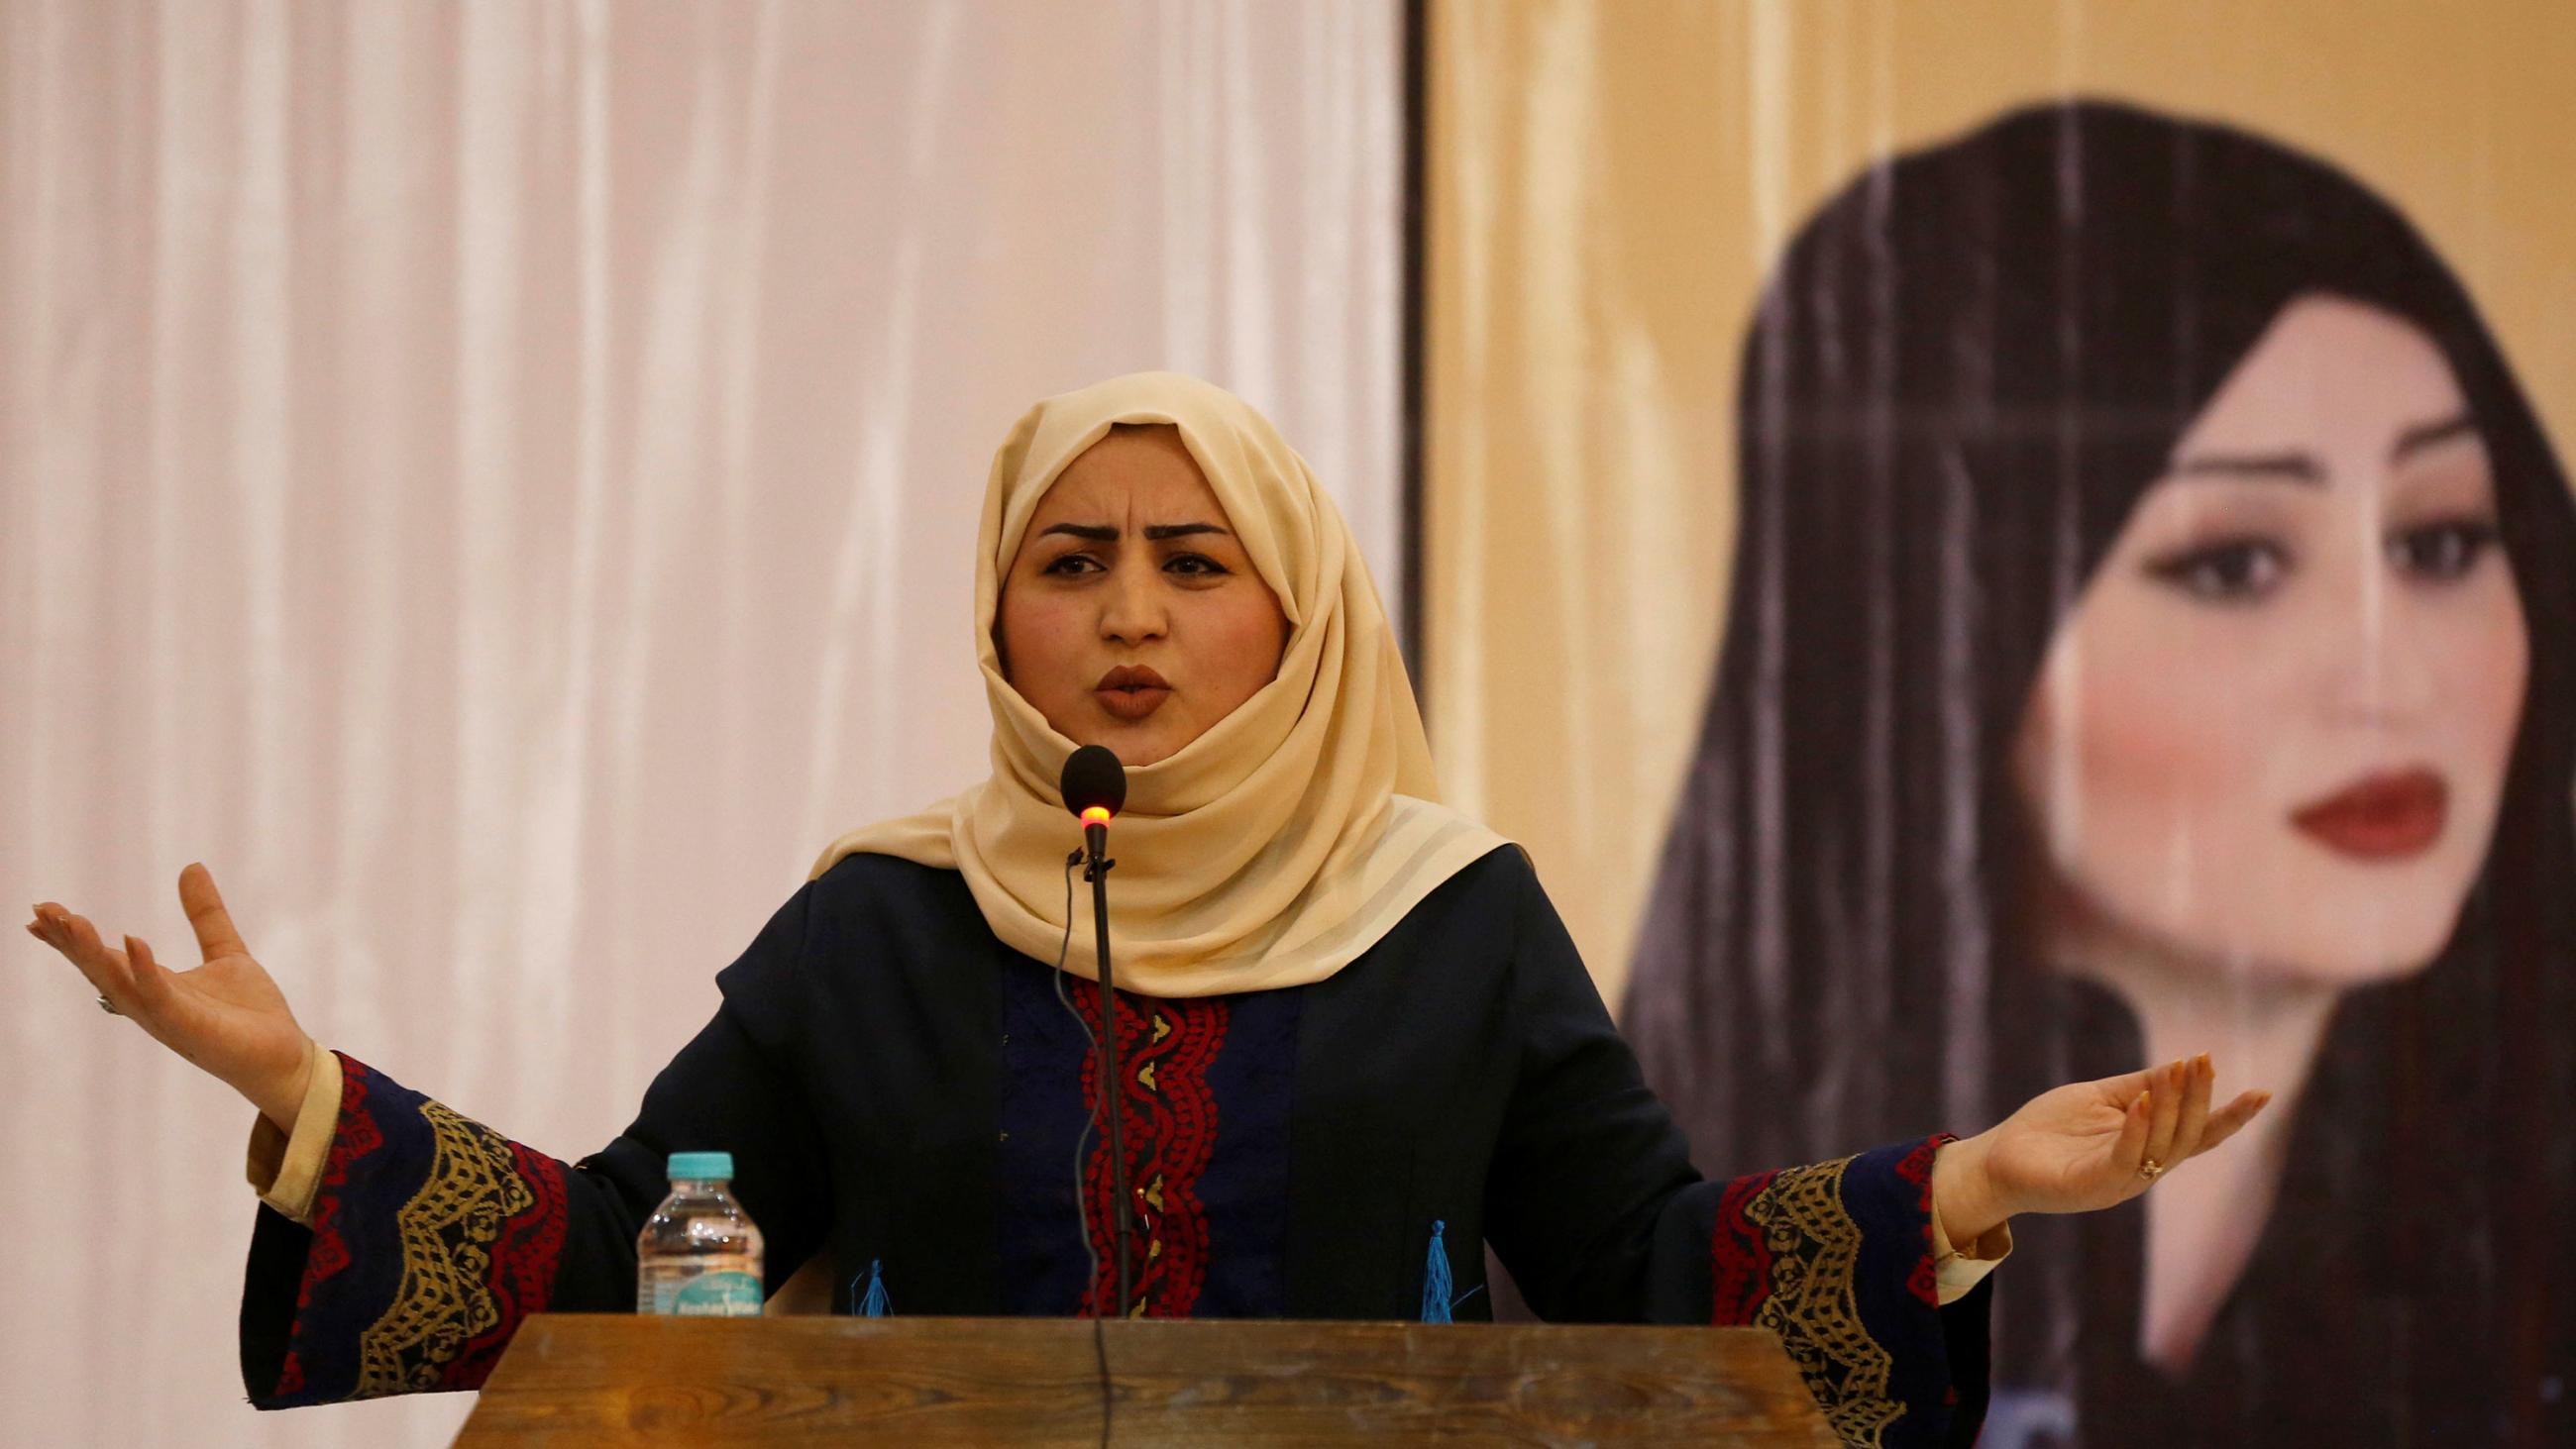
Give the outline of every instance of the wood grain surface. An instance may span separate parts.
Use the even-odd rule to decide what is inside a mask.
[[[793,1318],[737,1320],[607,1315],[538,1315],[520,1329],[456,1442],[461,1446],[694,1444],[1239,1444],[1278,1446],[1390,1439],[1529,1444],[1687,1442],[1715,1446],[1830,1446],[1836,1442],[1776,1339],[1765,1330],[1543,1325],[1161,1321],[1099,1324],[1076,1320]]]

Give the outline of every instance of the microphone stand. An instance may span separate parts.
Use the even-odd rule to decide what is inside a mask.
[[[1084,824],[1086,879],[1092,886],[1096,952],[1103,1022],[1099,1040],[1099,1093],[1106,1117],[1113,1205],[1113,1236],[1115,1244],[1115,1305],[1117,1317],[1128,1318],[1130,1309],[1129,1265],[1132,1224],[1123,1141],[1124,1082],[1120,1069],[1118,1010],[1107,925],[1106,875],[1116,862],[1106,857],[1107,824],[1088,820]]]

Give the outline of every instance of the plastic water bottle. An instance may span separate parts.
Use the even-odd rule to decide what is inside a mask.
[[[763,1309],[763,1238],[728,1190],[733,1168],[730,1152],[684,1152],[670,1154],[667,1170],[672,1190],[647,1221],[638,1239],[637,1313],[688,1316],[761,1316]]]

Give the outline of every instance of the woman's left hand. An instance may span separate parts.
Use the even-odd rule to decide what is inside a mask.
[[[1955,1246],[1966,1247],[2018,1212],[2069,1213],[2108,1207],[2143,1193],[2158,1176],[2233,1136],[2272,1099],[2268,1091],[2246,1091],[2220,1111],[2210,1110],[2216,1071],[2206,1055],[2107,1079],[2065,1085],[2036,1097],[1989,1131],[1947,1145],[1936,1158],[1933,1189],[1943,1226]]]

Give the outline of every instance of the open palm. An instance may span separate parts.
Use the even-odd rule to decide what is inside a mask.
[[[291,1123],[308,1068],[310,1042],[273,979],[247,951],[205,866],[191,863],[180,875],[179,892],[204,958],[200,966],[177,972],[160,965],[145,941],[127,934],[121,950],[107,945],[90,921],[52,902],[40,904],[26,929],[70,959],[109,1005],[174,1052],[232,1086],[283,1126]]]
[[[2081,1212],[2110,1206],[2142,1193],[2154,1179],[2145,1166],[2168,1169],[2218,1145],[2244,1126],[2270,1099],[2269,1093],[2250,1090],[2216,1113],[2209,1108],[2216,1073],[2206,1055],[2150,1069],[2056,1088],[2029,1101],[1988,1134],[1983,1166],[2001,1212]]]

